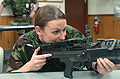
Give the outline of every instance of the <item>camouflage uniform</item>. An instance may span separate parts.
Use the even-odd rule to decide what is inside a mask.
[[[38,38],[35,31],[33,31],[26,34],[21,36],[18,40],[14,46],[14,53],[13,51],[9,60],[8,59],[8,64],[9,66],[7,70],[7,72],[9,72],[13,70],[16,70],[20,68],[27,62],[30,60],[27,55],[29,55],[25,52],[24,51],[24,46],[22,46],[26,43],[32,44],[35,45],[42,44],[40,40]],[[38,71],[63,71],[65,67],[65,66],[61,61],[60,63],[59,59],[49,59],[51,60],[47,60],[47,64],[43,66],[43,68]],[[74,28],[70,26],[67,26],[66,29],[66,37],[64,38],[69,39],[75,37],[84,38],[84,36],[81,32]],[[90,68],[91,68],[91,66],[87,66]]]
[[[16,22],[14,23],[23,23],[21,22],[25,23],[27,23],[29,24],[27,25],[32,24],[32,18],[30,17],[29,16],[32,10],[32,6],[33,8],[32,4],[36,4],[37,2],[37,0],[4,0],[2,3],[5,8],[7,5],[11,5],[11,8],[13,12],[13,14],[15,18]],[[11,25],[15,25],[13,24],[11,23]],[[24,31],[23,32],[24,34]]]

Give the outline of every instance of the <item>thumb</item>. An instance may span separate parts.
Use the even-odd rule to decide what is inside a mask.
[[[37,48],[37,50],[36,48],[34,52],[33,55],[37,55],[40,50],[40,47]]]

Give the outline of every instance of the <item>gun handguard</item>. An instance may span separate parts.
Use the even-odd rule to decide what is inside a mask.
[[[93,62],[97,60],[97,59],[101,57],[102,58],[107,58],[112,61],[112,62],[116,64],[120,63],[120,40],[112,39],[100,39],[96,40],[99,42],[99,45],[98,45],[94,48],[89,49],[89,47],[86,52],[87,58],[88,56],[90,61],[91,60]]]

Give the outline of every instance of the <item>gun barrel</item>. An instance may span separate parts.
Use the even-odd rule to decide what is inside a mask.
[[[6,31],[17,30],[30,29],[34,29],[36,27],[34,25],[22,26],[15,26],[3,25],[4,26],[0,25],[0,31]]]
[[[110,60],[114,63],[116,63],[114,64],[120,63],[120,47],[116,47],[112,50],[108,50],[107,48],[99,48],[87,49],[87,50],[86,54],[90,61],[94,62],[99,58],[108,58]]]

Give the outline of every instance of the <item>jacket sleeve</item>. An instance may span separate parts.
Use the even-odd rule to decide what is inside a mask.
[[[10,57],[7,63],[8,64],[8,68],[7,68],[6,72],[10,72],[14,70],[18,70],[20,68],[28,61],[27,58],[26,52],[24,50],[24,43],[26,43],[27,42],[28,44],[28,40],[27,39],[23,39],[22,37],[22,39],[20,38],[16,43],[13,48],[13,52],[12,52]]]
[[[5,8],[8,4],[9,6],[12,2],[12,0],[5,0],[1,2]]]

